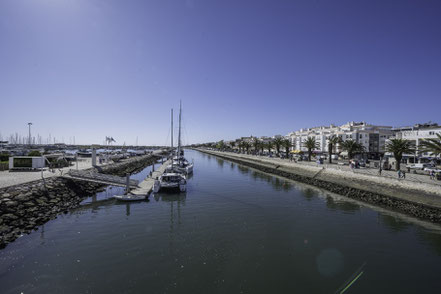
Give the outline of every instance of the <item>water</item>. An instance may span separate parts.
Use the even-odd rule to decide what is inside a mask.
[[[81,207],[46,224],[37,231],[20,238],[0,252],[0,293],[266,293],[401,293],[437,293],[441,286],[441,235],[439,227],[352,201],[315,188],[272,176],[204,154],[188,151],[186,157],[195,161],[194,176],[189,180],[186,194],[163,194],[151,197],[149,202],[119,203],[108,199],[111,195],[122,192],[120,188],[112,188],[86,200]],[[140,179],[150,172],[148,168],[134,177]]]

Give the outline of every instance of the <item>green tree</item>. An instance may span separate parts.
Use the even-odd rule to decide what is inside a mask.
[[[315,137],[309,137],[303,142],[303,146],[308,149],[308,161],[311,161],[312,152],[313,150],[318,148],[318,141],[317,143]]]
[[[260,140],[258,138],[254,137],[253,140],[253,146],[256,154],[257,154],[260,146]]]
[[[36,150],[34,150],[30,152],[29,151],[28,156],[33,156],[40,157],[41,155],[40,151]]]
[[[435,157],[441,155],[441,134],[438,133],[436,134],[437,138],[435,138],[423,139],[420,143],[420,151],[424,152],[428,152],[434,154]]]
[[[273,142],[276,149],[277,155],[281,154],[280,153],[280,149],[282,145],[283,139],[280,137],[276,137]]]
[[[243,143],[243,147],[246,149],[247,155],[249,152],[249,148],[250,150],[251,145],[248,141],[244,141]]]
[[[225,146],[224,140],[219,141],[216,145],[216,147],[220,150],[224,150]]]
[[[339,137],[335,135],[331,135],[328,139],[328,147],[329,163],[332,163],[332,157],[334,149],[335,145],[340,142],[340,138]]]
[[[393,153],[394,157],[396,161],[396,170],[398,171],[400,168],[401,161],[404,153],[414,153],[415,151],[414,145],[411,141],[403,139],[390,139],[386,144],[386,151],[389,152]]]
[[[274,145],[272,141],[268,141],[266,144],[266,147],[269,153],[270,155],[271,153],[271,151]]]
[[[349,159],[352,159],[355,154],[364,152],[365,150],[364,146],[361,144],[353,140],[347,140],[340,143],[341,146],[344,151],[347,151]]]
[[[236,142],[234,141],[230,141],[230,143],[229,143],[231,147],[231,148],[233,151],[236,144]]]
[[[287,158],[288,158],[290,150],[290,149],[292,146],[291,140],[287,139],[285,139],[282,141],[282,145],[285,149],[286,154]]]

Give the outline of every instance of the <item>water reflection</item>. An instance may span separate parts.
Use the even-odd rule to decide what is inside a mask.
[[[326,207],[332,210],[340,210],[346,212],[353,213],[360,210],[360,206],[357,204],[345,201],[341,201],[337,200],[330,196],[326,196]]]
[[[217,163],[220,168],[223,168],[224,164],[224,160],[223,160],[219,158],[217,158]]]
[[[407,229],[412,225],[407,222],[401,219],[400,218],[385,214],[379,213],[379,218],[381,222],[389,228],[393,232],[399,232],[407,230]]]
[[[311,201],[314,197],[318,195],[318,193],[313,189],[308,187],[304,189],[303,190],[303,196],[304,196],[306,200]]]

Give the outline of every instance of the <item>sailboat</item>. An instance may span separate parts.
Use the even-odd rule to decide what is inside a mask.
[[[187,161],[183,155],[184,153],[182,148],[181,147],[181,121],[182,109],[181,102],[180,102],[179,123],[178,142],[178,146],[176,155],[173,159],[172,167],[173,166],[174,166],[176,170],[187,175],[192,173],[194,164]]]
[[[174,166],[174,161],[173,159],[171,167],[167,167],[165,171],[159,178],[154,181],[153,190],[154,193],[158,193],[160,191],[165,191],[176,190],[182,192],[186,192],[186,179],[185,175],[179,172]],[[171,147],[173,150],[173,108],[171,111]],[[180,132],[179,135],[180,137]]]

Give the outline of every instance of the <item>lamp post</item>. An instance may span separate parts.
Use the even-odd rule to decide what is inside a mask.
[[[28,123],[29,129],[29,145],[31,145],[31,127],[32,123],[30,122]]]

